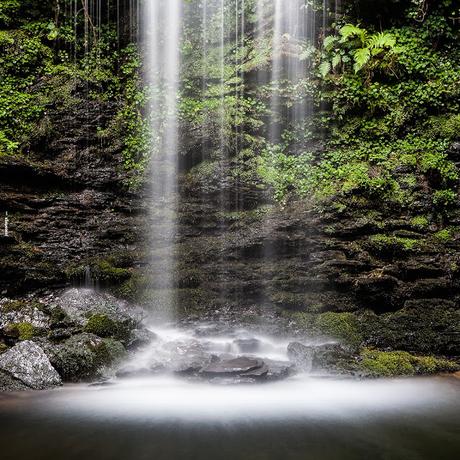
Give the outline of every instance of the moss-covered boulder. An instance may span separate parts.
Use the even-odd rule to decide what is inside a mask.
[[[49,344],[45,349],[50,361],[64,381],[76,382],[81,381],[90,381],[94,379],[100,378],[110,373],[111,366],[113,366],[122,360],[126,355],[126,351],[122,343],[113,339],[104,339],[89,333],[82,333],[72,337],[65,341],[59,344]]]

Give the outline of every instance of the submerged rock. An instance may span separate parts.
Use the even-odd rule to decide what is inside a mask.
[[[0,356],[0,370],[17,380],[27,387],[32,389],[39,390],[50,388],[60,385],[62,382],[58,373],[54,368],[44,351],[40,346],[31,341],[25,341],[19,343],[1,355]]]

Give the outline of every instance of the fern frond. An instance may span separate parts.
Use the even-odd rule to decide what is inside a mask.
[[[341,28],[339,32],[342,38],[340,41],[345,42],[351,38],[355,37],[360,39],[360,40],[363,45],[366,41],[367,37],[367,31],[351,24],[347,24]]]
[[[362,49],[357,49],[354,53],[354,66],[355,73],[359,72],[369,61],[371,57],[371,53],[369,48],[360,48]]]
[[[323,61],[319,66],[318,70],[319,70],[320,75],[324,78],[330,73],[331,69],[331,63],[328,61]]]

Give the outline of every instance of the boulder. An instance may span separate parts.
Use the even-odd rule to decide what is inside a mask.
[[[58,373],[51,364],[50,361],[42,348],[32,341],[23,341],[8,350],[0,356],[0,370],[4,373],[9,375],[31,389],[40,390],[54,387],[60,385],[62,382]]]
[[[58,344],[54,344],[48,343],[45,349],[50,361],[64,380],[73,382],[89,380],[102,377],[109,372],[111,367],[121,361],[126,355],[126,351],[122,343],[113,339],[103,339],[93,334],[85,333],[81,333],[70,338]]]
[[[16,379],[10,375],[0,370],[0,392],[14,392],[19,391],[30,390],[30,388],[19,380]]]

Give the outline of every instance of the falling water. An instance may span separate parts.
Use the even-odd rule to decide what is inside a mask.
[[[177,302],[175,278],[179,261],[174,247],[178,239],[178,159],[183,147],[179,141],[179,120],[178,113],[181,94],[180,79],[183,55],[180,50],[184,24],[196,31],[197,24],[202,28],[197,46],[202,46],[201,98],[215,98],[219,101],[216,112],[205,108],[203,113],[201,151],[202,160],[212,159],[219,169],[220,187],[217,205],[222,214],[230,209],[238,209],[240,202],[237,177],[230,194],[231,161],[243,150],[244,128],[240,120],[246,88],[245,60],[249,16],[255,35],[255,46],[270,46],[271,58],[264,68],[259,69],[258,82],[267,86],[271,95],[267,108],[269,116],[265,133],[267,144],[273,146],[282,144],[284,129],[302,134],[313,113],[313,100],[307,96],[309,69],[308,49],[314,46],[319,30],[326,27],[330,2],[325,0],[317,18],[317,11],[305,0],[289,0],[289,8],[283,0],[258,0],[254,4],[243,0],[203,0],[190,3],[183,0],[157,0],[145,2],[141,16],[145,54],[146,79],[151,91],[150,115],[153,140],[151,167],[151,188],[153,200],[150,226],[147,230],[152,253],[151,264],[153,273],[151,283],[156,298],[161,299],[156,308],[172,320]],[[226,229],[223,217],[220,223],[221,241],[220,253],[216,255],[220,273],[221,299],[228,299],[226,255]],[[269,238],[265,243],[265,259],[273,260],[276,255]],[[266,222],[266,234],[271,235],[270,223]],[[217,138],[209,138],[208,134],[213,128]],[[291,149],[296,149],[298,145],[291,145]],[[286,98],[285,93],[294,95]]]
[[[145,58],[146,80],[152,91],[149,110],[152,138],[152,149],[150,171],[151,190],[153,202],[151,212],[151,226],[148,230],[148,234],[151,239],[152,256],[151,261],[155,274],[152,278],[152,288],[160,294],[161,303],[156,310],[164,318],[171,319],[177,301],[174,294],[176,265],[174,246],[176,237],[178,154],[179,143],[178,126],[178,102],[180,71],[180,48],[182,24],[182,0],[156,0],[144,3],[142,31],[145,45]]]

